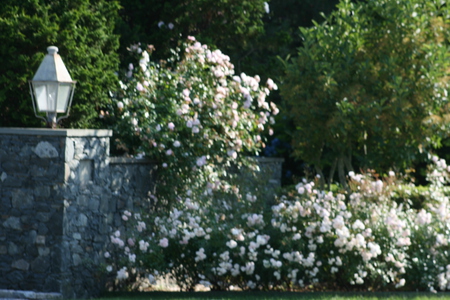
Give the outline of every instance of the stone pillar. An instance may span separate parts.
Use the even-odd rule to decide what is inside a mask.
[[[29,290],[60,293],[66,298],[89,297],[96,294],[103,286],[94,279],[99,278],[99,268],[116,208],[111,205],[109,166],[109,138],[113,132],[109,130],[99,130],[0,128],[0,289]]]

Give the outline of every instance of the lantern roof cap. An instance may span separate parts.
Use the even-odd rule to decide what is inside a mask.
[[[57,54],[58,50],[57,46],[51,46],[47,48],[48,54],[44,58],[39,67],[34,77],[33,76],[33,81],[43,81],[66,82],[73,82],[73,81],[59,54]]]

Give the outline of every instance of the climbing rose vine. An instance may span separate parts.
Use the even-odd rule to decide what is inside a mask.
[[[130,63],[126,76],[121,82],[122,89],[115,96],[112,105],[107,114],[114,121],[112,126],[116,135],[115,142],[117,146],[127,152],[145,156],[154,160],[158,164],[159,189],[152,199],[160,204],[171,204],[189,191],[194,192],[208,185],[215,189],[227,184],[223,181],[232,167],[239,169],[248,164],[242,154],[255,156],[264,146],[264,133],[272,134],[271,126],[274,122],[273,116],[278,113],[278,109],[274,103],[266,101],[270,91],[278,87],[270,78],[263,85],[259,76],[249,76],[243,73],[236,76],[229,57],[218,50],[211,50],[190,36],[180,49],[173,50],[173,56],[167,60],[157,63],[151,61],[152,45],[143,50],[138,46],[131,47],[132,53],[139,56],[139,63],[136,67]]]

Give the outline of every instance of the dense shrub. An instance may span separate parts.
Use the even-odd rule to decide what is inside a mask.
[[[118,68],[118,56],[116,52],[119,46],[119,37],[113,33],[118,16],[119,5],[117,1],[106,1],[74,0],[70,1],[28,0],[20,1],[4,0],[0,9],[0,126],[30,127],[42,124],[34,115],[27,81],[32,79],[46,52],[46,48],[51,45],[57,46],[60,54],[72,77],[77,83],[70,118],[65,120],[63,126],[81,128],[101,126],[97,123],[99,109],[108,103],[109,99],[108,91],[117,86],[117,78],[114,73]]]
[[[224,198],[213,200],[208,190],[201,196],[180,199],[180,205],[165,214],[147,216],[125,212],[123,218],[127,223],[127,231],[116,231],[111,238],[123,260],[108,268],[123,280],[134,272],[143,272],[153,280],[157,275],[172,274],[182,288],[190,288],[197,283],[220,289],[227,289],[232,285],[247,289],[294,289],[419,290],[446,290],[450,288],[449,227],[450,216],[449,203],[444,184],[448,182],[450,168],[445,161],[434,158],[429,174],[431,184],[424,209],[412,209],[407,202],[397,204],[392,198],[399,180],[392,171],[383,181],[368,174],[349,174],[350,193],[333,193],[317,190],[314,182],[303,181],[296,186],[296,190],[281,197],[270,209],[255,195],[248,193],[234,199]]]
[[[159,185],[153,199],[160,206],[176,202],[179,197],[186,197],[187,189],[197,192],[209,184],[223,188],[221,181],[231,175],[233,169],[238,170],[249,164],[241,154],[254,155],[265,145],[261,136],[264,131],[271,131],[270,127],[273,122],[272,112],[276,114],[278,110],[274,104],[266,101],[267,96],[276,86],[270,79],[265,86],[260,86],[259,76],[250,77],[243,73],[239,75],[234,75],[234,66],[230,63],[229,58],[218,50],[211,51],[207,46],[201,44],[191,37],[181,49],[174,50],[173,57],[159,63],[150,61],[151,46],[143,50],[137,46],[132,47],[140,57],[139,64],[135,67],[131,64],[121,84],[122,88],[113,101],[113,106],[103,115],[109,119],[116,134],[115,141],[116,145],[131,154],[138,155],[143,152],[147,158],[154,159],[158,164]]]
[[[334,169],[338,171],[340,182],[345,184],[345,174],[360,167],[364,169],[371,168],[384,174],[393,168],[403,171],[419,161],[434,147],[439,146],[442,138],[448,136],[448,80],[447,73],[449,66],[448,51],[449,35],[447,19],[450,13],[449,6],[441,1],[403,0],[398,1],[388,0],[352,1],[342,0],[335,11],[326,17],[326,21],[309,28],[300,28],[304,41],[298,51],[298,55],[286,63],[286,73],[280,90],[296,129],[293,133],[293,146],[295,156],[315,166],[318,173],[329,178],[329,183],[333,182]],[[323,173],[324,168],[330,171],[330,175]]]

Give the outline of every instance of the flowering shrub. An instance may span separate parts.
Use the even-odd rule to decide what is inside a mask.
[[[164,64],[150,63],[149,49],[140,53],[141,59],[137,70],[132,65],[116,101],[117,108],[109,114],[117,118],[116,131],[120,133],[119,142],[126,148],[155,159],[159,166],[159,189],[152,199],[165,209],[138,214],[125,211],[122,217],[126,228],[111,235],[111,242],[116,246],[119,257],[107,267],[107,271],[114,272],[120,280],[143,276],[151,283],[160,275],[171,274],[182,289],[189,290],[199,283],[214,289],[226,289],[233,285],[245,289],[356,288],[361,289],[389,289],[393,288],[441,290],[450,289],[450,264],[448,256],[449,206],[444,185],[448,182],[449,170],[445,161],[434,158],[429,174],[431,186],[421,209],[413,209],[407,201],[392,201],[397,197],[395,173],[382,180],[371,174],[349,174],[349,192],[334,194],[317,189],[314,182],[301,181],[294,191],[281,196],[273,206],[267,203],[267,190],[250,176],[239,174],[245,163],[238,154],[258,151],[263,145],[260,133],[271,124],[271,114],[277,114],[276,106],[265,101],[270,89],[277,87],[268,79],[266,88],[259,87],[259,77],[235,76],[228,58],[219,51],[212,51],[191,38],[182,55],[177,52]]]
[[[393,172],[382,180],[371,174],[349,174],[349,185],[351,192],[334,194],[316,189],[315,182],[301,181],[293,191],[279,198],[276,204],[269,208],[257,195],[236,190],[235,199],[224,197],[222,201],[199,202],[193,198],[183,198],[179,207],[173,209],[165,215],[149,216],[145,219],[127,212],[123,215],[131,229],[127,242],[113,236],[112,240],[126,257],[126,264],[129,269],[136,269],[153,277],[162,274],[173,274],[180,287],[188,289],[199,283],[218,289],[225,289],[233,285],[246,289],[306,289],[323,288],[379,290],[397,289],[437,291],[450,289],[450,263],[448,242],[450,223],[449,200],[442,185],[448,182],[450,168],[444,160],[434,158],[429,174],[431,185],[424,208],[412,209],[407,201],[399,204],[394,200],[398,180]],[[116,266],[119,275],[123,277],[122,266]]]
[[[160,189],[156,197],[164,203],[171,203],[178,197],[185,196],[187,185],[190,190],[201,189],[209,183],[217,186],[231,165],[239,167],[243,162],[238,153],[256,154],[264,145],[261,133],[265,130],[272,131],[269,125],[274,122],[273,115],[278,113],[277,105],[265,101],[271,90],[277,88],[276,84],[269,78],[264,86],[260,86],[260,76],[234,75],[234,68],[228,57],[219,50],[212,50],[196,41],[194,37],[189,37],[187,43],[183,45],[184,52],[178,49],[170,59],[159,64],[150,61],[150,55],[153,50],[151,46],[143,51],[137,46],[132,47],[132,51],[140,55],[139,67],[130,66],[126,78],[121,82],[122,90],[114,99],[114,108],[110,109],[109,115],[115,117],[114,130],[119,136],[116,141],[121,148],[132,153],[144,152],[147,157],[154,159],[159,164]]]

